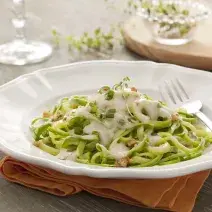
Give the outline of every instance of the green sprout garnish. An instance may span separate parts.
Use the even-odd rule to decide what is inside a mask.
[[[94,50],[99,51],[102,49],[108,50],[112,50],[113,49],[116,42],[119,41],[119,45],[123,45],[123,40],[122,35],[120,29],[120,25],[116,26],[118,27],[111,26],[111,29],[107,32],[105,32],[99,27],[94,30],[93,33],[85,32],[79,37],[76,37],[72,35],[66,36],[66,38],[65,39],[68,45],[68,50],[71,51],[75,49],[79,51],[81,51],[87,48],[89,52],[89,50]],[[62,35],[54,29],[52,32],[54,43],[57,45],[59,45]],[[115,34],[119,34],[120,37],[116,37]]]
[[[105,99],[108,100],[109,100],[113,99],[115,92],[113,90],[109,90],[105,95]]]
[[[114,85],[113,88],[115,90],[122,90],[126,88],[128,88],[128,82],[130,81],[129,77],[124,77],[122,81],[119,83]]]
[[[57,31],[56,29],[52,29],[51,33],[52,31],[53,41],[54,42],[56,46],[59,46],[60,42],[60,35]]]

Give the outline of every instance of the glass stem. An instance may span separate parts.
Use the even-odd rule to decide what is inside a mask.
[[[26,22],[25,13],[25,1],[23,0],[12,0],[13,2],[13,11],[15,16],[14,17],[12,20],[12,23],[16,31],[16,35],[15,36],[16,40],[20,40],[21,41],[25,40],[25,26]]]

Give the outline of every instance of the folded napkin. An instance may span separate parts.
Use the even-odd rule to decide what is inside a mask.
[[[184,212],[188,212],[192,211],[196,197],[204,182],[207,178],[209,174],[209,171],[205,171],[182,177],[167,179],[145,179],[141,180],[129,179],[100,179],[83,176],[72,176],[63,174],[56,171],[18,161],[10,157],[5,157],[0,163],[0,170],[2,174],[7,180],[24,185],[25,186],[44,191],[59,196],[66,196],[74,194],[84,190],[98,196],[112,199],[129,204],[143,207],[158,208],[171,211]]]

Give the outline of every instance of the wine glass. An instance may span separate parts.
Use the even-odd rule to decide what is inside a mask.
[[[18,65],[22,65],[35,63],[40,62],[44,60],[49,57],[52,53],[52,48],[49,44],[42,42],[27,40],[25,36],[25,26],[26,22],[25,13],[25,1],[23,0],[11,0],[13,1],[15,18],[12,19],[12,23],[16,31],[15,39],[13,41],[0,45],[0,63],[7,64]]]

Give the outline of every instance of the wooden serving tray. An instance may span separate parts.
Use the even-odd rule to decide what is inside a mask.
[[[146,57],[154,61],[160,62],[171,63],[180,65],[199,69],[212,70],[212,19],[204,22],[198,29],[195,35],[194,40],[187,44],[179,46],[171,46],[159,44],[152,39],[150,32],[146,28],[141,18],[136,16],[126,21],[124,25],[123,32],[126,45],[129,49],[144,57]]]

